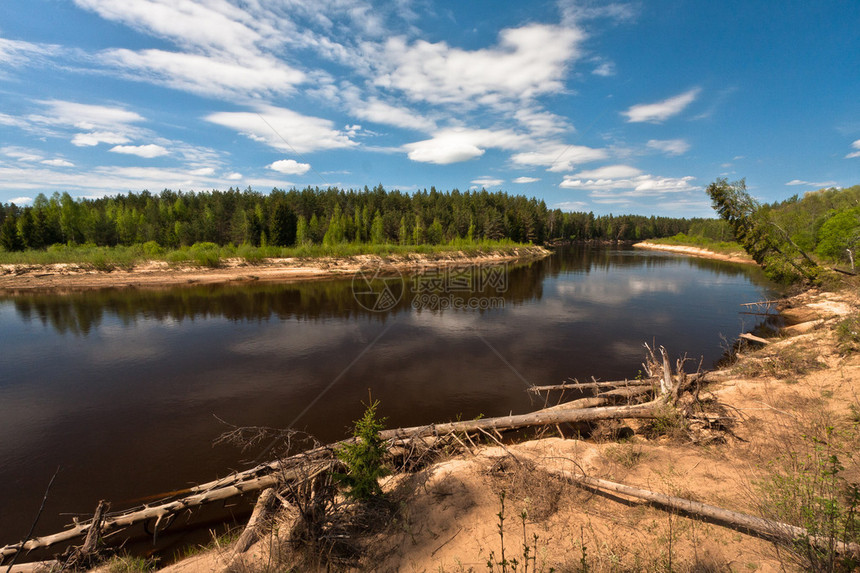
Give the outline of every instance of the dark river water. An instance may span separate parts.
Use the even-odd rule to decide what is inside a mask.
[[[371,393],[390,427],[528,411],[541,405],[530,403],[527,384],[556,384],[568,377],[614,379],[637,376],[644,354],[643,343],[655,340],[675,356],[686,352],[712,366],[721,356],[727,343],[759,322],[739,305],[770,297],[770,286],[757,269],[746,266],[622,248],[569,247],[544,260],[496,268],[456,269],[365,283],[363,279],[284,284],[199,286],[157,290],[103,290],[61,295],[39,294],[0,299],[0,545],[22,539],[30,527],[50,477],[60,468],[36,533],[52,533],[76,514],[91,513],[99,499],[111,500],[115,510],[145,497],[199,483],[247,466],[256,454],[213,442],[230,425],[301,428],[325,442],[345,438]]]

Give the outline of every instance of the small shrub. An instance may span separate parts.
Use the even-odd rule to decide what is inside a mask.
[[[201,266],[213,268],[221,267],[221,262],[220,249],[215,243],[207,242],[200,242],[193,245],[189,250],[189,254],[192,260]]]
[[[144,254],[146,258],[151,259],[161,258],[164,254],[164,249],[155,241],[151,240],[143,243],[142,248]]]
[[[844,319],[837,323],[835,331],[837,338],[837,343],[839,350],[842,355],[847,355],[857,351],[860,346],[860,318],[856,315]]]
[[[860,564],[855,557],[838,554],[835,549],[836,542],[857,543],[860,539],[860,484],[845,479],[842,459],[846,454],[838,449],[840,438],[832,427],[827,427],[822,438],[803,436],[805,448],[785,453],[770,464],[771,474],[757,485],[762,496],[764,515],[807,529],[809,537],[795,542],[791,550],[802,566],[808,571],[854,571]],[[814,536],[827,542],[809,543]]]
[[[373,401],[366,409],[362,418],[356,421],[353,434],[355,441],[347,444],[336,451],[337,458],[346,466],[347,472],[335,474],[337,481],[346,486],[348,496],[358,500],[367,500],[379,497],[382,493],[378,480],[390,473],[383,463],[386,450],[384,442],[379,433],[384,427],[385,418],[377,418],[377,408],[380,401]]]

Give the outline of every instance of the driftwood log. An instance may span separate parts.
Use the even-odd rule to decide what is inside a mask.
[[[815,547],[827,549],[832,547],[838,554],[860,556],[860,545],[832,540],[822,536],[810,536],[808,531],[804,528],[695,501],[589,476],[573,471],[541,465],[539,459],[526,454],[517,454],[518,458],[527,460],[541,467],[542,471],[593,490],[610,491],[693,516],[723,525],[742,532],[752,534],[772,540],[790,543],[807,543]]]

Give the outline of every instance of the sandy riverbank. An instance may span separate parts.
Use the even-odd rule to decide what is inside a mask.
[[[678,245],[669,245],[653,243],[646,241],[633,244],[634,248],[639,248],[677,253],[702,258],[748,264],[756,264],[754,260],[747,255],[742,253],[734,254],[724,254],[692,246]]]
[[[295,258],[271,259],[251,264],[242,259],[225,260],[220,268],[209,268],[189,265],[173,266],[163,261],[149,261],[127,270],[119,269],[108,272],[71,264],[29,265],[24,264],[0,265],[0,294],[12,294],[37,291],[65,291],[103,288],[158,287],[235,282],[273,281],[282,282],[313,280],[351,276],[362,268],[377,267],[404,272],[422,268],[459,264],[493,263],[549,256],[552,252],[539,246],[514,248],[477,255],[454,251],[445,253],[380,256],[366,255],[338,258],[331,257],[310,259]]]

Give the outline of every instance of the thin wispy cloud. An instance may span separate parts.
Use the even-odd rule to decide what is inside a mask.
[[[628,122],[634,123],[643,122],[659,123],[684,111],[697,98],[701,91],[701,88],[695,88],[678,95],[655,103],[634,105],[622,113],[626,117]]]

